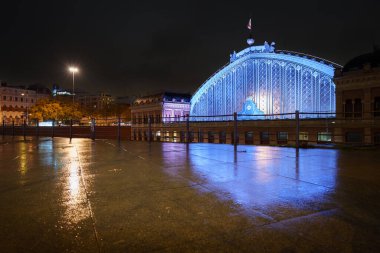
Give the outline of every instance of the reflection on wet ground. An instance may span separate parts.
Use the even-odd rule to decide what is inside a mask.
[[[0,210],[0,238],[1,252],[144,252],[148,251],[193,252],[377,252],[380,245],[380,169],[380,156],[378,150],[341,150],[301,149],[298,153],[292,148],[249,146],[239,146],[235,152],[233,146],[217,144],[196,144],[125,142],[120,143],[103,140],[73,139],[72,143],[60,138],[21,139],[6,137],[0,140],[0,199],[3,204]]]

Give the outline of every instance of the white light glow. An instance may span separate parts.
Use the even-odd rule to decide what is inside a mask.
[[[71,66],[71,67],[68,68],[68,69],[71,73],[75,73],[79,72],[79,69],[76,67]]]

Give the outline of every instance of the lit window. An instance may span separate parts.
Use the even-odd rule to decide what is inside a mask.
[[[331,142],[332,140],[332,133],[328,132],[319,132],[318,135],[318,142]]]
[[[308,141],[308,132],[300,132],[299,135],[299,140],[302,141]]]

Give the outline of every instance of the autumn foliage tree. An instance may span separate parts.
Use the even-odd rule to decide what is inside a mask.
[[[39,121],[54,120],[59,120],[63,121],[68,120],[80,120],[82,117],[82,113],[78,104],[74,103],[70,103],[66,101],[48,98],[49,99],[42,99],[37,102],[34,106],[30,108],[31,118],[34,119],[38,119]]]

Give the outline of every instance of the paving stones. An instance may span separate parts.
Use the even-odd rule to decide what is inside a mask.
[[[298,157],[294,149],[274,147],[239,146],[236,154],[232,145],[212,144],[201,144],[122,142],[103,140],[73,139],[71,144],[68,139],[60,138],[23,139],[4,137],[0,143],[0,200],[2,204],[0,211],[0,244],[2,252],[284,252],[376,252],[380,245],[380,221],[379,208],[380,194],[379,153],[375,150],[357,151],[341,150],[301,149]]]

